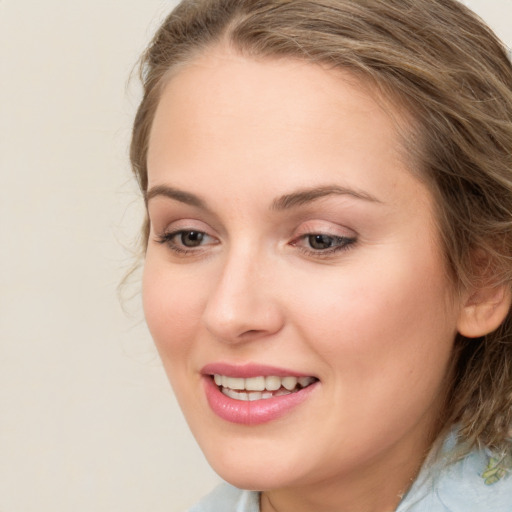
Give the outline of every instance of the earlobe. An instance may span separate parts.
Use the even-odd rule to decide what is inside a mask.
[[[470,338],[480,337],[490,333],[497,329],[505,319],[511,307],[512,297],[512,291],[510,285],[504,284],[502,285],[480,289],[473,293],[467,300],[460,312],[457,325],[458,331],[461,335]]]

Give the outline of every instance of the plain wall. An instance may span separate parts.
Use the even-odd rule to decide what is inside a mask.
[[[161,19],[175,3],[158,0],[91,0],[84,2],[64,0],[0,0],[0,341],[0,511],[5,512],[165,512],[180,512],[219,481],[204,461],[176,405],[144,323],[138,296],[127,303],[128,315],[122,312],[115,289],[134,258],[129,250],[141,222],[141,204],[129,170],[127,154],[131,120],[139,98],[138,86],[126,84],[134,63]],[[508,45],[512,46],[512,2],[508,0],[471,0],[466,2],[484,17]]]

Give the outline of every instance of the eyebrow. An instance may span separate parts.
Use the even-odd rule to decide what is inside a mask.
[[[297,207],[330,195],[335,195],[350,196],[360,200],[376,203],[382,203],[379,199],[365,192],[335,185],[324,186],[305,189],[292,193],[284,195],[274,200],[271,209],[279,211]]]
[[[164,185],[157,185],[146,191],[144,199],[145,199],[146,206],[153,197],[162,196],[193,206],[203,209],[208,210],[206,203],[197,195]]]
[[[321,198],[331,195],[351,196],[357,199],[375,203],[382,203],[379,199],[365,192],[335,185],[329,185],[304,189],[288,194],[283,195],[275,199],[272,203],[271,210],[281,211],[297,207],[314,201]],[[145,194],[145,200],[146,206],[153,197],[162,196],[205,210],[209,210],[205,201],[197,195],[187,192],[165,185],[157,185],[148,190]]]

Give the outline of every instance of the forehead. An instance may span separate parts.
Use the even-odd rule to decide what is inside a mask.
[[[398,128],[406,124],[405,116],[378,93],[375,87],[346,71],[332,70],[298,60],[284,59],[257,59],[245,57],[226,48],[218,48],[200,56],[175,72],[163,89],[150,136],[148,162],[150,186],[160,184],[171,178],[176,183],[193,175],[197,181],[230,173],[244,183],[252,182],[255,187],[264,182],[295,179],[297,186],[311,186],[310,181],[332,181],[333,172],[343,185],[354,185],[351,180],[365,179],[368,173],[372,174],[375,188],[389,187],[394,178],[386,168],[409,170]]]

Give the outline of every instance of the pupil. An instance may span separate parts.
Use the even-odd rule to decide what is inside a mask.
[[[203,239],[204,235],[202,232],[188,231],[190,232],[185,232],[181,234],[181,241],[184,246],[191,247],[195,247],[200,245]]]
[[[314,249],[326,249],[332,246],[333,242],[332,236],[325,235],[309,235],[309,242],[310,246]]]

